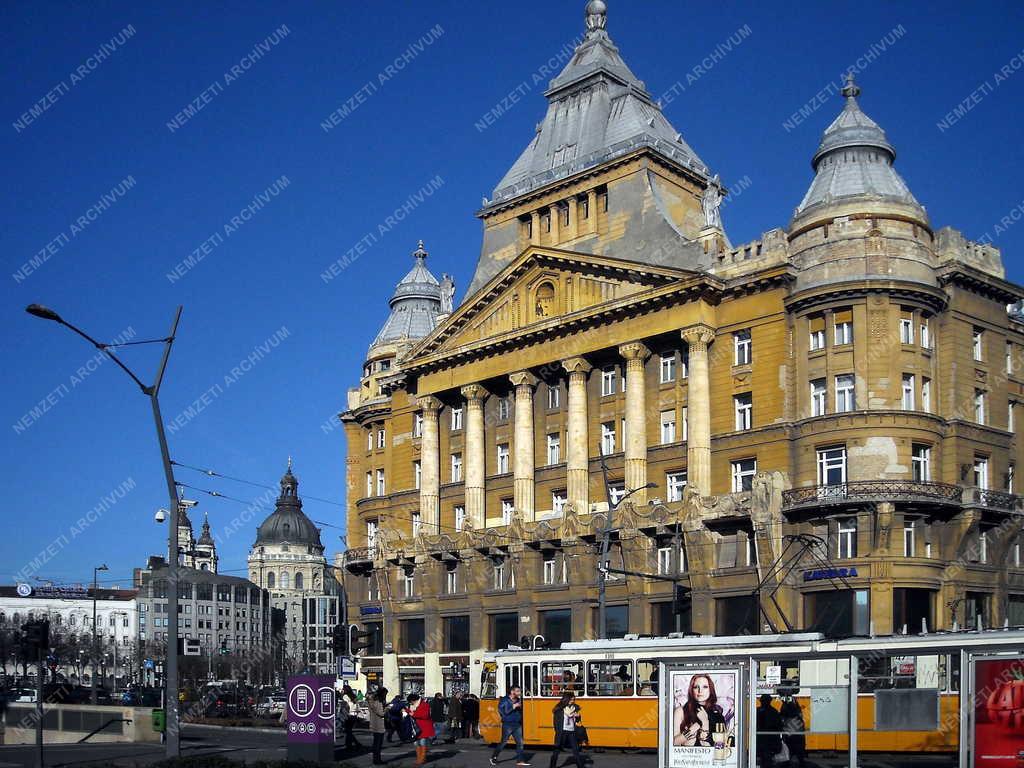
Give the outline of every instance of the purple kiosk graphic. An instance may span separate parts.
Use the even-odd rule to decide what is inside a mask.
[[[323,763],[334,763],[335,725],[335,676],[298,675],[287,678],[287,739],[289,760],[306,760]]]

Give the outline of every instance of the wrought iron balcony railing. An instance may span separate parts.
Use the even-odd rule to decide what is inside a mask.
[[[973,501],[979,505],[991,509],[1010,511],[1016,511],[1021,509],[1021,497],[1011,493],[991,490],[973,489]]]
[[[963,497],[963,488],[945,483],[899,480],[879,480],[875,481],[858,481],[826,486],[818,486],[788,490],[783,492],[783,508],[789,510],[822,505],[865,502],[908,501],[918,501],[947,504],[961,504]]]
[[[373,549],[368,547],[361,547],[347,549],[344,555],[344,561],[346,565],[359,562],[368,562],[373,560]]]

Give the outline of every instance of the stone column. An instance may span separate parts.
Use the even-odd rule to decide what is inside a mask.
[[[551,227],[549,244],[556,245],[560,242],[560,229],[561,225],[560,216],[560,208],[557,203],[548,207],[549,217]]]
[[[514,506],[522,514],[524,521],[532,521],[535,516],[535,443],[533,409],[533,391],[539,379],[527,371],[520,371],[510,375],[510,380],[515,388],[514,441]]]
[[[587,192],[588,204],[588,210],[589,216],[587,222],[587,231],[593,233],[597,231],[597,195],[595,190],[591,190]]]
[[[710,443],[711,433],[709,364],[708,347],[714,339],[714,330],[705,325],[696,325],[681,331],[682,337],[689,347],[688,398],[687,403],[688,485],[703,495],[709,495],[711,490],[711,450]]]
[[[567,462],[567,501],[577,505],[578,512],[582,514],[589,512],[589,454],[588,431],[587,394],[586,386],[588,374],[592,367],[584,358],[578,357],[563,361],[562,365],[569,374],[568,399],[567,407],[568,415],[566,456]]]
[[[540,231],[540,216],[539,212],[535,211],[531,213],[531,233],[530,242],[532,245],[536,245],[540,243],[541,232]]]
[[[466,414],[464,456],[465,468],[465,507],[466,515],[476,529],[483,529],[485,522],[485,459],[483,402],[486,396],[485,388],[477,384],[461,387],[461,393],[466,399]]]
[[[568,228],[566,235],[566,239],[576,239],[578,230],[578,202],[576,197],[572,196],[568,200],[569,221]]]
[[[644,366],[651,352],[642,343],[633,342],[619,346],[618,352],[626,361],[626,393],[625,416],[626,425],[625,446],[625,463],[624,480],[626,490],[641,489],[647,482],[647,467],[646,400]],[[646,503],[647,490],[639,490],[631,497],[636,505]]]
[[[420,512],[422,522],[426,530],[432,533],[439,532],[440,515],[439,510],[440,472],[439,413],[442,403],[436,397],[429,396],[418,399],[417,403],[422,410],[423,417],[420,450],[421,477],[420,482]]]

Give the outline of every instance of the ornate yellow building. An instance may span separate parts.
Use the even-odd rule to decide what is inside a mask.
[[[1024,624],[1024,572],[1021,567],[1021,504],[1012,486],[1022,444],[1015,436],[1014,409],[1024,395],[1024,320],[1014,306],[1024,289],[1006,281],[1000,253],[949,228],[937,230],[894,167],[895,152],[881,128],[862,112],[852,77],[843,92],[844,104],[813,156],[814,179],[788,225],[735,247],[723,232],[719,207],[728,192],[671,125],[608,37],[604,2],[587,4],[585,40],[545,94],[549,108],[534,137],[477,215],[483,223],[483,248],[465,300],[452,307],[453,284],[430,275],[421,243],[341,418],[347,431],[348,551],[341,556],[352,613],[378,636],[363,658],[363,671],[390,688],[440,690],[477,682],[481,653],[538,633],[553,643],[596,636],[600,539],[608,527],[610,568],[675,577],[692,590],[692,610],[676,618],[670,582],[610,572],[606,585],[608,634],[685,632],[724,634],[814,628],[840,633],[919,631],[968,624]]]

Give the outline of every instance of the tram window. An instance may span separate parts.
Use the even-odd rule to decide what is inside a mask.
[[[485,663],[481,676],[481,698],[488,699],[492,699],[497,697],[497,679],[496,674],[497,665],[492,662]]]
[[[540,695],[546,697],[560,697],[563,693],[571,691],[579,695],[583,695],[583,666],[581,662],[560,662],[546,662],[541,664]]]
[[[523,695],[527,697],[534,697],[538,695],[537,664],[523,664]]]
[[[639,696],[657,696],[659,691],[658,685],[659,667],[659,662],[654,660],[639,660],[636,662],[638,693]]]
[[[960,658],[959,654],[941,655],[938,660],[939,668],[939,687],[941,691],[948,692],[958,692],[960,689]]]
[[[634,696],[634,682],[632,670],[632,660],[624,660],[593,662],[588,663],[587,688],[587,696]]]
[[[858,693],[870,693],[877,690],[894,689],[912,689],[917,687],[917,658],[913,656],[870,656],[859,659],[858,682]]]
[[[504,694],[507,696],[513,687],[521,686],[520,667],[517,663],[514,665],[509,665],[505,667],[505,683]]]

